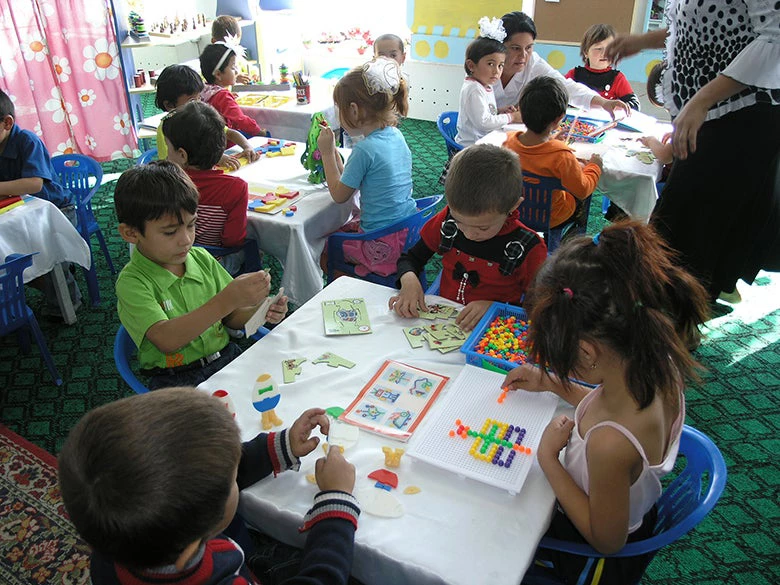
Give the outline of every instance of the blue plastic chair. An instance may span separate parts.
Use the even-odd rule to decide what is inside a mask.
[[[97,270],[94,256],[91,245],[91,235],[96,234],[100,246],[112,274],[117,272],[111,258],[103,235],[92,208],[92,198],[101,186],[103,171],[99,163],[88,156],[77,154],[66,154],[52,157],[52,164],[59,177],[60,183],[72,192],[76,198],[77,224],[77,230],[90,247],[91,264],[89,269],[84,269],[91,303],[94,307],[100,303],[100,295],[97,277]]]
[[[627,544],[615,554],[604,556],[588,545],[559,540],[545,537],[540,541],[539,548],[566,552],[590,558],[594,562],[600,558],[625,557],[647,554],[654,555],[659,549],[676,541],[697,525],[715,506],[726,485],[727,473],[725,462],[718,448],[704,433],[686,425],[683,429],[678,454],[685,457],[685,466],[663,492],[657,504],[658,514],[654,535],[646,539]],[[562,583],[547,572],[533,566],[521,582],[525,585],[549,585]],[[682,462],[678,456],[678,466]]]
[[[262,269],[262,257],[256,240],[247,238],[242,246],[230,247],[231,248],[194,244],[208,251],[216,258],[220,258],[227,255],[242,251],[244,251],[244,262],[240,270],[235,276],[249,272],[255,272]]]
[[[158,148],[151,148],[143,153],[139,156],[136,162],[136,166],[147,164],[158,159]]]
[[[518,209],[521,221],[528,227],[543,234],[548,248],[548,254],[553,252],[560,244],[563,237],[570,231],[574,229],[576,233],[585,234],[587,226],[579,226],[573,221],[569,221],[560,226],[553,228],[549,225],[551,213],[552,195],[553,191],[564,189],[559,179],[552,177],[547,177],[524,171],[523,176],[523,193],[524,199]],[[583,211],[584,217],[588,217],[590,207],[591,197],[588,197],[583,203],[585,207]]]
[[[137,348],[134,342],[124,326],[120,325],[115,338],[114,347],[114,358],[117,369],[122,378],[132,390],[138,394],[149,392],[149,389],[138,379],[131,366],[131,359],[137,352]],[[256,341],[270,332],[266,327],[260,327],[257,332],[250,337]]]
[[[426,295],[439,295],[442,275],[441,269],[432,283],[425,292]]]
[[[11,254],[5,258],[5,262],[0,265],[0,336],[4,336],[15,331],[24,354],[30,352],[30,338],[28,334],[32,333],[40,350],[45,363],[56,385],[62,385],[62,380],[56,368],[44,337],[33,312],[26,303],[23,278],[23,273],[26,268],[32,265],[32,254]]]
[[[445,141],[447,148],[449,158],[451,158],[464,147],[455,141],[455,137],[457,134],[458,111],[445,111],[438,116],[437,123],[437,127]]]
[[[355,265],[347,262],[344,255],[343,244],[348,241],[373,241],[385,236],[407,229],[408,231],[401,251],[406,251],[418,241],[421,228],[436,212],[437,205],[442,199],[444,195],[436,195],[415,200],[417,212],[405,218],[383,228],[360,233],[335,232],[329,236],[327,243],[327,278],[328,284],[335,279],[338,272],[378,284],[394,287],[397,279],[397,273],[393,273],[387,276],[371,273],[364,276],[357,276],[355,269]],[[420,277],[424,290],[426,287],[424,270]]]
[[[137,377],[133,371],[130,364],[131,358],[137,353],[137,347],[124,326],[120,325],[115,338],[114,347],[114,358],[117,369],[122,378],[134,392],[141,394],[150,391]]]

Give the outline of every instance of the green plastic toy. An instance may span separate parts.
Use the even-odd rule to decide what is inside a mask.
[[[322,112],[318,112],[313,115],[304,153],[301,157],[301,163],[305,169],[310,171],[308,178],[309,183],[324,183],[326,179],[322,161],[322,157],[317,144],[317,140],[320,134],[322,127],[328,125]],[[341,157],[343,162],[343,156],[339,153]]]

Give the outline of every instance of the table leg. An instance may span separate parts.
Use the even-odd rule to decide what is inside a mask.
[[[57,264],[53,267],[52,272],[58,303],[65,323],[69,325],[76,323],[77,319],[75,311],[71,299],[68,287],[62,268],[62,264]]]

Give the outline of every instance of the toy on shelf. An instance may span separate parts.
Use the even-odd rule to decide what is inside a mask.
[[[190,30],[194,31],[200,28],[205,28],[208,24],[204,13],[199,13],[194,16],[181,18],[177,15],[171,23],[166,15],[161,22],[156,22],[151,25],[149,34],[153,36],[168,37],[172,37]]]
[[[283,63],[279,68],[279,72],[280,78],[279,80],[280,84],[289,84],[289,68]]]
[[[275,426],[281,426],[284,422],[279,419],[274,410],[281,398],[280,392],[277,384],[270,374],[265,373],[258,376],[252,389],[252,403],[254,408],[261,413],[261,425],[263,430],[269,430]]]
[[[308,178],[309,183],[322,183],[326,181],[322,157],[317,144],[317,140],[322,129],[329,126],[322,112],[318,112],[313,115],[311,124],[306,143],[306,148],[301,158],[301,163],[305,169],[310,171]],[[339,155],[343,160],[343,156]]]
[[[144,20],[138,13],[131,11],[128,16],[128,20],[130,25],[130,29],[129,34],[134,38],[138,40],[149,40],[149,34],[147,33]]]

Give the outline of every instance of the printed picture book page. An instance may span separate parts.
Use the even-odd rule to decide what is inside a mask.
[[[400,441],[407,441],[450,378],[394,361],[387,360],[363,388],[357,397],[341,415],[340,419],[375,433],[385,435]]]

